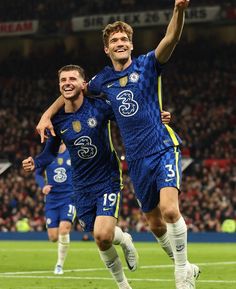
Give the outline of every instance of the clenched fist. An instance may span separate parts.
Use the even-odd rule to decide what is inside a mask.
[[[22,161],[22,166],[25,171],[28,172],[34,171],[35,167],[34,161],[32,157],[28,157],[28,158]]]
[[[184,9],[188,7],[190,0],[175,0],[175,6],[180,8],[184,8]]]

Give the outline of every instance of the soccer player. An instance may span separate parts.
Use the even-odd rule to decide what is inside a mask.
[[[64,143],[61,143],[58,153],[54,159],[49,165],[38,167],[35,172],[36,181],[45,196],[45,207],[46,223],[49,240],[53,242],[58,242],[58,259],[54,270],[54,274],[63,274],[63,266],[66,258],[70,243],[70,233],[73,221],[75,217],[75,207],[73,201],[73,195],[74,195],[72,183],[72,176],[71,163],[69,153]],[[27,171],[27,166],[32,161],[31,158],[23,161],[23,166]]]
[[[86,86],[84,72],[81,67],[74,65],[69,65],[59,69],[59,81],[60,91],[64,98],[65,106],[57,113],[53,119],[53,123],[56,133],[56,137],[49,138],[46,144],[44,151],[35,159],[29,158],[23,161],[23,167],[27,162],[27,170],[32,170],[48,163],[54,158],[62,139],[66,146],[70,154],[72,169],[72,175],[75,198],[76,211],[80,224],[85,231],[92,231],[99,250],[100,256],[106,266],[110,271],[117,284],[120,289],[131,289],[123,271],[121,261],[113,244],[120,244],[124,252],[129,269],[133,272],[137,267],[137,253],[132,241],[131,236],[127,233],[123,233],[121,229],[116,226],[121,199],[122,179],[121,172],[118,159],[112,145],[110,137],[110,120],[114,118],[113,112],[109,104],[105,100],[84,97],[84,90]]]
[[[120,21],[108,25],[103,31],[104,51],[112,61],[112,67],[106,67],[89,82],[89,90],[95,94],[105,94],[111,105],[125,145],[129,171],[134,187],[137,198],[146,217],[150,228],[162,247],[174,262],[175,266],[175,277],[176,289],[190,289],[195,288],[195,282],[200,272],[197,266],[188,262],[187,257],[187,226],[179,210],[178,195],[180,191],[181,175],[181,154],[179,146],[181,141],[176,133],[167,125],[162,124],[161,119],[162,104],[161,85],[161,74],[164,64],[168,61],[178,42],[182,33],[185,11],[189,3],[189,0],[175,0],[175,4],[173,14],[164,37],[154,50],[135,59],[131,59],[133,29],[128,24]],[[44,116],[44,120],[38,125],[38,129],[41,133],[41,138],[43,138],[45,126],[52,130],[51,122],[47,122],[47,117],[61,106],[61,98]]]

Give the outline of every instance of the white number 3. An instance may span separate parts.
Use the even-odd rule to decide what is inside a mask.
[[[175,177],[175,172],[172,167],[174,165],[171,164],[169,164],[165,166],[168,170],[169,172],[167,175],[167,177],[171,178]]]

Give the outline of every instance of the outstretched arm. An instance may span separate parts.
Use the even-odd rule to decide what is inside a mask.
[[[188,5],[190,0],[175,0],[175,5],[172,17],[169,24],[167,28],[166,34],[157,47],[155,51],[155,55],[158,60],[161,64],[163,64],[168,61],[178,42],[181,36],[183,28],[185,15],[185,9],[186,9]]]
[[[54,129],[52,124],[51,119],[58,111],[64,104],[64,100],[62,96],[59,96],[54,102],[43,114],[36,128],[41,138],[41,142],[42,144],[45,140],[48,137],[46,133],[46,129],[49,130],[52,136],[56,136],[55,135]]]

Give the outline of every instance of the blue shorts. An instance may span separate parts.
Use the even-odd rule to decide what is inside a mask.
[[[135,192],[138,202],[144,213],[150,212],[152,210],[157,206],[160,200],[160,189],[166,187],[175,187],[179,190],[181,182],[182,175],[181,164],[181,153],[179,147],[170,147],[170,148],[144,158],[129,162],[129,174],[132,180]]]
[[[92,232],[94,228],[94,223],[97,216],[110,216],[118,218],[119,214],[121,199],[121,195],[120,191],[113,191],[112,188],[97,191],[81,192],[76,195],[75,199],[76,209],[78,220],[83,230],[87,232]]]
[[[66,202],[60,203],[56,207],[54,203],[53,206],[50,206],[50,203],[46,203],[45,209],[46,223],[47,228],[58,228],[61,221],[67,221],[73,223],[74,220],[76,216],[76,212],[75,207],[73,202],[70,197]]]

